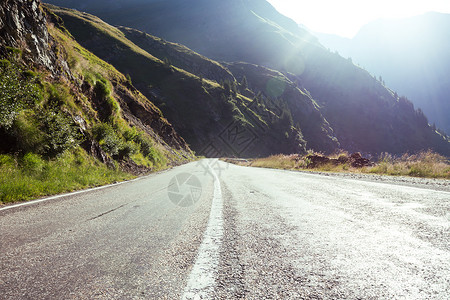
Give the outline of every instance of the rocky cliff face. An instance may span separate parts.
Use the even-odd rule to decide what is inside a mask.
[[[18,48],[24,50],[23,56],[27,61],[35,64],[44,66],[48,69],[53,71],[55,68],[56,54],[51,50],[52,39],[47,30],[46,15],[40,5],[40,1],[36,0],[4,0],[0,7],[0,45]]]

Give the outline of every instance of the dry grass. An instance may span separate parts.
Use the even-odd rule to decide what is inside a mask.
[[[284,155],[278,154],[280,155],[274,155],[266,158],[262,158],[254,160],[250,162],[250,166],[257,167],[267,168],[290,169],[296,169],[300,168],[301,162],[297,160],[298,156],[296,155]],[[306,165],[303,166],[306,167]]]
[[[376,166],[369,168],[364,168],[363,172],[379,174],[396,175],[432,178],[441,178],[450,179],[450,163],[448,159],[431,151],[425,151],[427,152],[422,152],[416,155],[412,155],[406,154],[399,158],[395,158],[388,154],[383,154],[380,158]]]
[[[449,159],[431,151],[426,151],[415,155],[404,154],[402,157],[395,157],[389,154],[384,153],[378,158],[378,162],[372,167],[355,168],[348,164],[342,164],[336,165],[331,163],[322,165],[315,168],[307,168],[309,162],[307,156],[293,155],[275,155],[265,158],[251,160],[247,165],[255,167],[271,168],[293,170],[308,170],[328,172],[370,173],[375,174],[401,176],[407,176],[431,178],[439,178],[450,179],[450,163]],[[336,159],[344,155],[348,156],[348,152],[340,152],[329,157]]]

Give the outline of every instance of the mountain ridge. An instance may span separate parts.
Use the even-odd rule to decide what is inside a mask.
[[[450,23],[450,14],[431,12],[417,16],[401,19],[383,19],[372,22],[363,27],[353,39],[343,39],[335,36],[325,35],[319,35],[323,44],[346,57],[351,57],[357,63],[377,76],[381,76],[386,83],[400,94],[406,96],[418,107],[424,111],[433,123],[448,133],[450,132],[450,121],[447,116],[450,112],[450,103],[447,96],[450,91],[448,87],[450,84],[448,70],[450,66],[450,44],[446,42]]]
[[[256,93],[247,90],[249,98],[240,94],[240,87],[233,75],[221,65],[197,54],[185,47],[133,30],[120,28],[137,43],[151,52],[141,56],[142,47],[135,53],[128,50],[138,46],[130,41],[125,43],[123,33],[116,32],[118,37],[103,33],[117,30],[104,22],[99,30],[96,29],[101,20],[90,21],[93,17],[71,10],[54,7],[50,7],[57,14],[63,18],[65,25],[84,46],[111,63],[124,73],[130,74],[134,84],[148,97],[160,105],[164,112],[175,125],[177,129],[199,153],[203,152],[203,146],[211,143],[216,144],[214,148],[220,148],[222,155],[264,155],[281,152],[302,152],[305,142],[301,138],[302,134],[296,132],[301,128],[295,128],[288,123],[276,125],[281,119],[282,111],[278,109],[278,115],[271,112],[265,107],[255,104]],[[254,139],[249,148],[230,145],[223,138],[224,132],[230,128],[236,129],[233,124],[233,118],[242,120],[243,129],[250,135],[243,139]],[[330,129],[308,139],[318,139],[315,144],[336,143],[327,135],[333,131]],[[225,74],[220,83],[213,81],[214,77],[202,70],[212,67],[220,74]],[[319,111],[319,121],[311,127],[328,126]],[[198,74],[194,75],[178,68],[187,65],[187,69]],[[275,141],[279,140],[278,144],[268,141],[269,136]],[[263,132],[255,132],[255,128],[263,128]],[[115,53],[111,53],[110,48],[118,49]],[[322,147],[330,151],[333,147]],[[167,50],[160,52],[161,46]],[[298,145],[292,144],[296,138]],[[191,106],[185,106],[189,101]],[[245,154],[241,148],[246,148]]]

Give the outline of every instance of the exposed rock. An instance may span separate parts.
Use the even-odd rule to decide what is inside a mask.
[[[344,155],[340,155],[342,156],[339,156],[337,160],[339,164],[344,164],[348,162],[349,160],[350,159],[346,156]]]
[[[367,166],[372,166],[374,165],[369,159],[363,158],[359,152],[351,154],[349,161],[351,162],[351,166],[357,168],[361,168]]]
[[[140,166],[138,165],[130,159],[129,158],[127,159],[121,160],[119,163],[121,170],[134,175],[136,176],[140,176],[145,175],[151,172],[152,170],[153,169],[144,166]]]
[[[46,16],[40,5],[40,0],[3,0],[4,2],[0,7],[0,44],[4,52],[5,46],[14,47],[23,50],[23,58],[27,61],[35,64],[44,66],[53,72],[55,69],[56,54],[51,50],[51,38],[47,29]]]
[[[82,146],[87,152],[87,153],[96,158],[100,161],[105,164],[110,168],[114,168],[114,164],[112,159],[105,153],[101,147],[96,141],[90,139],[85,141],[82,145]]]
[[[374,165],[368,158],[363,158],[359,152],[355,153],[352,153],[349,157],[345,155],[341,155],[336,159],[331,159],[325,156],[319,155],[308,155],[307,158],[309,160],[307,166],[309,168],[315,168],[329,163],[335,165],[349,164],[355,168],[360,168],[368,166],[372,166]]]
[[[139,93],[132,85],[125,83],[121,84],[127,84],[126,89],[121,85],[116,82],[113,82],[114,88],[120,102],[124,117],[128,119],[135,125],[141,128],[156,139],[161,139],[171,147],[178,150],[190,151],[184,139],[180,136],[177,133],[172,126],[163,116],[161,112],[153,103],[141,96],[141,101],[135,101],[139,94]],[[155,134],[156,131],[157,137]]]
[[[330,160],[328,157],[317,155],[308,155],[307,157],[309,160],[307,167],[310,168],[315,168],[319,166],[324,165],[330,162]]]

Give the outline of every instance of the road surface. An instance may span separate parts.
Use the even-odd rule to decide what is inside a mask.
[[[287,171],[241,167],[214,160],[205,159],[119,185],[24,205],[0,208],[0,299],[450,299],[450,192],[415,187]]]

